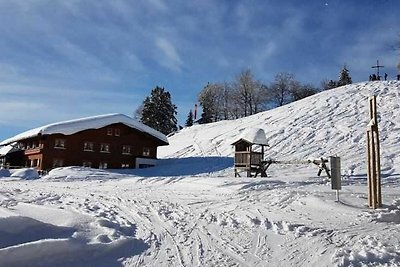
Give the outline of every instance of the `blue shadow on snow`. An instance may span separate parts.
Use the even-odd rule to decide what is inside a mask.
[[[232,157],[191,157],[187,158],[181,158],[159,159],[156,167],[149,168],[143,169],[134,169],[129,171],[130,174],[146,177],[163,176],[175,176],[198,175],[207,173],[211,173],[223,170],[227,168],[232,167],[234,162]]]

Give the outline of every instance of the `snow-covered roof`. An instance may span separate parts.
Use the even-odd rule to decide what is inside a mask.
[[[242,133],[238,138],[233,144],[241,140],[243,140],[253,144],[264,145],[268,145],[266,137],[266,135],[263,129],[257,128],[249,128],[242,132]]]
[[[4,146],[0,146],[0,157],[7,155],[7,154],[16,150],[15,146],[11,145],[8,145]]]
[[[106,114],[103,115],[88,117],[72,120],[64,121],[50,124],[23,132],[11,138],[5,140],[0,143],[0,146],[5,145],[28,138],[38,136],[39,134],[44,135],[55,134],[59,134],[70,135],[84,130],[93,129],[98,129],[114,123],[121,123],[145,133],[149,134],[163,142],[168,144],[168,140],[165,135],[152,128],[137,121],[132,118],[122,114]]]

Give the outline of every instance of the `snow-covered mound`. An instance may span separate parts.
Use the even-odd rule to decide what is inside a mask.
[[[117,259],[129,255],[142,252],[147,246],[141,241],[136,240],[133,236],[136,230],[135,224],[121,225],[106,219],[97,218],[79,213],[45,205],[9,202],[7,207],[12,207],[13,212],[6,208],[0,207],[0,266],[13,266],[17,267],[32,266],[112,266]],[[0,194],[0,200],[4,201]]]
[[[42,178],[48,180],[53,180],[72,181],[76,180],[80,181],[87,180],[103,180],[116,179],[124,177],[123,175],[119,174],[111,174],[108,170],[96,169],[85,167],[71,166],[73,167],[64,167],[56,168],[50,171],[47,175]]]
[[[13,170],[10,176],[16,178],[26,179],[27,180],[38,179],[39,177],[38,171],[34,168],[24,168],[22,169]]]
[[[369,120],[368,97],[375,94],[377,98],[382,157],[381,162],[383,174],[400,173],[400,118],[400,81],[379,81],[375,82],[367,82],[349,85],[323,92],[278,108],[248,117],[235,120],[193,126],[182,130],[169,138],[170,145],[159,149],[159,156],[163,158],[195,157],[202,156],[223,156],[233,157],[234,152],[231,143],[237,140],[243,131],[250,128],[262,128],[265,132],[269,146],[266,157],[281,160],[301,160],[311,158],[327,157],[335,155],[342,157],[342,168],[345,173],[365,173],[366,165],[366,127]]]

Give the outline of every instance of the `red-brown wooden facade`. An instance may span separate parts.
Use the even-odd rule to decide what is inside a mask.
[[[31,167],[35,167],[39,170],[49,170],[56,167],[67,166],[83,166],[97,168],[136,168],[136,158],[157,159],[157,146],[168,145],[165,142],[149,134],[130,127],[122,123],[114,123],[98,129],[88,129],[69,135],[59,134],[39,135],[35,137],[24,139],[18,142],[19,147],[23,149],[23,153],[20,160],[21,166]],[[144,165],[138,167],[148,167]]]

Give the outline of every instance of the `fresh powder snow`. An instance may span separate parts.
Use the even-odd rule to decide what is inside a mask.
[[[350,85],[326,91],[288,105],[241,119],[193,126],[182,130],[168,138],[169,145],[159,148],[160,162],[156,168],[128,170],[101,170],[79,167],[54,168],[49,174],[38,179],[30,180],[37,174],[31,169],[0,171],[0,266],[229,266],[400,266],[400,105],[400,81],[379,81]],[[342,187],[339,203],[326,175],[317,176],[318,166],[305,164],[271,165],[266,178],[234,177],[233,164],[234,149],[231,144],[259,128],[264,130],[267,143],[266,158],[284,161],[302,161],[315,158],[339,156],[342,163]],[[370,210],[367,205],[366,152],[366,128],[368,121],[368,96],[377,95],[381,151],[383,208]]]

